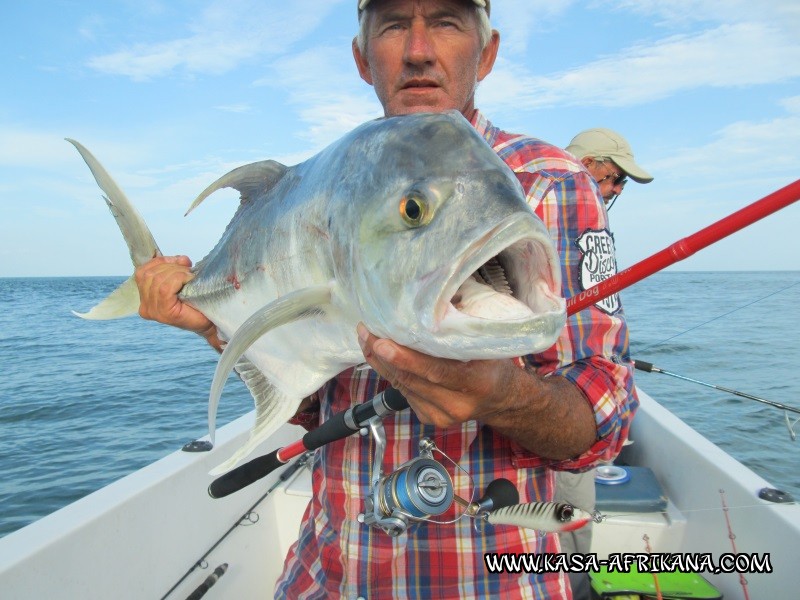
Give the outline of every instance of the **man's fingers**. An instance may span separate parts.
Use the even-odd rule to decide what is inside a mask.
[[[472,361],[468,362],[432,357],[395,343],[387,339],[380,339],[369,333],[360,323],[357,330],[360,344],[366,360],[380,375],[406,396],[412,408],[423,423],[444,427],[474,419],[481,419],[491,412],[501,408],[503,399],[497,396],[497,389],[504,389],[504,383],[510,381],[517,368],[511,360]]]
[[[135,278],[140,296],[139,314],[144,318],[172,325],[200,333],[209,329],[212,324],[203,314],[183,303],[178,296],[179,292],[194,276],[190,268],[192,263],[188,257],[182,255],[156,257],[135,270]]]

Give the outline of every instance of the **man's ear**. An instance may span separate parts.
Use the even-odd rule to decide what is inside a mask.
[[[478,75],[477,80],[482,81],[492,70],[498,53],[500,38],[499,32],[493,29],[490,40],[481,52],[478,68]]]
[[[357,42],[357,38],[354,38],[352,42],[352,50],[355,62],[360,76],[364,81],[370,85],[373,85],[373,81],[368,61],[366,57],[359,48]]]

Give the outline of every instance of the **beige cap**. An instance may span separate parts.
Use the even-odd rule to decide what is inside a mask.
[[[581,132],[572,139],[566,150],[580,160],[586,157],[595,158],[608,158],[614,161],[630,178],[639,183],[650,183],[654,177],[636,163],[630,145],[624,137],[615,131],[604,128],[595,128]]]
[[[490,0],[472,0],[474,4],[481,8],[485,8],[488,15],[490,12]],[[372,0],[358,0],[358,12],[362,11],[369,3]]]

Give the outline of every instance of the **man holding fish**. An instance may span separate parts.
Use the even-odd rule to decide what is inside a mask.
[[[358,337],[369,369],[347,369],[306,401],[299,419],[318,422],[354,404],[364,402],[390,384],[403,393],[413,409],[386,418],[387,459],[397,466],[416,455],[419,438],[429,436],[471,475],[480,491],[498,477],[510,479],[520,491],[520,502],[552,501],[555,470],[587,470],[599,460],[613,458],[624,443],[636,405],[624,317],[619,306],[610,309],[593,307],[571,317],[555,345],[544,352],[514,360],[459,361],[428,356],[372,334],[359,324]],[[588,232],[608,231],[607,217],[592,177],[569,154],[538,140],[497,130],[473,105],[477,84],[491,72],[499,46],[499,33],[490,29],[488,0],[358,0],[360,34],[352,44],[359,75],[374,88],[387,116],[453,110],[461,112],[515,173],[537,215],[544,221],[560,255],[564,297],[580,294],[583,254],[576,241]],[[354,436],[319,449],[314,466],[314,495],[278,586],[277,597],[435,597],[570,598],[569,585],[565,573],[490,573],[483,564],[486,553],[558,553],[557,536],[514,527],[475,526],[468,518],[451,525],[418,524],[394,539],[357,522],[368,490],[372,450],[368,437]],[[141,316],[196,332],[219,350],[222,344],[214,324],[176,295],[193,276],[188,257],[157,257],[137,270]]]

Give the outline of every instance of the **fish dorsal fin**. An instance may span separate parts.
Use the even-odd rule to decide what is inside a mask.
[[[288,169],[285,165],[273,160],[265,160],[238,167],[220,178],[206,188],[194,201],[185,214],[187,215],[193,210],[206,198],[216,191],[225,188],[233,188],[240,192],[242,201],[245,201],[271,188],[281,179]]]
[[[214,442],[216,414],[222,390],[229,374],[236,366],[247,349],[261,337],[271,330],[294,321],[316,315],[325,310],[331,301],[332,291],[330,285],[320,285],[297,290],[273,301],[257,311],[238,328],[227,344],[217,364],[209,395],[208,420],[210,439]],[[282,424],[281,420],[269,418],[269,424],[261,420],[257,443],[264,440]],[[258,405],[259,399],[254,395],[257,406],[257,413],[267,412],[274,413],[274,409]],[[276,394],[270,390],[263,396],[267,402],[274,402]],[[298,397],[297,402],[292,408],[296,409],[302,399]]]

